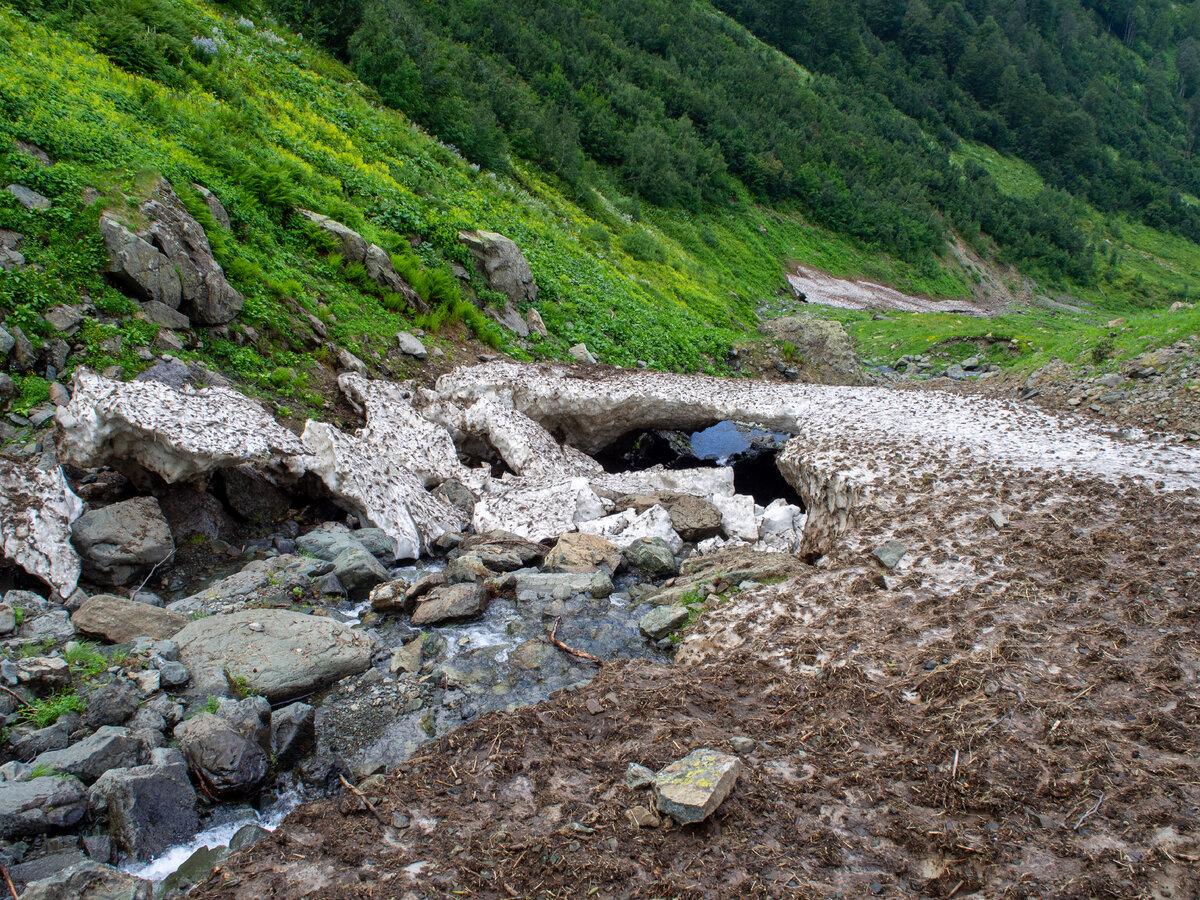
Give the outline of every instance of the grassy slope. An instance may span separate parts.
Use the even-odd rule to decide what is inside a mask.
[[[135,308],[97,275],[103,256],[95,226],[100,209],[129,203],[161,174],[170,179],[207,229],[233,283],[248,296],[240,321],[257,329],[261,339],[243,344],[210,336],[192,352],[237,373],[250,385],[302,410],[321,405],[310,376],[330,358],[330,347],[305,343],[302,313],[314,313],[328,325],[330,340],[371,360],[401,327],[434,327],[464,314],[484,339],[520,354],[562,356],[569,344],[582,340],[606,362],[628,365],[640,359],[662,369],[720,371],[725,349],[752,329],[757,306],[783,289],[783,261],[793,258],[843,276],[866,275],[934,298],[964,294],[966,278],[954,268],[917,270],[807,224],[798,214],[756,207],[743,195],[722,212],[698,217],[645,207],[635,222],[635,205],[618,195],[592,195],[576,205],[535,172],[520,168],[511,180],[479,172],[393,111],[380,108],[344,68],[271,23],[242,28],[207,4],[188,0],[175,5],[198,33],[222,36],[221,55],[173,88],[119,69],[81,40],[41,27],[0,5],[0,177],[32,186],[56,201],[49,213],[27,213],[5,194],[0,197],[0,225],[26,233],[25,257],[46,268],[0,279],[0,309],[39,340],[54,337],[35,313],[86,294],[107,317],[82,329],[86,351],[72,363],[122,364],[130,375],[144,365],[134,351],[153,340],[155,327],[128,315]],[[477,227],[504,232],[523,246],[543,292],[537,304],[553,338],[522,350],[482,322],[473,310],[447,300],[433,319],[411,322],[328,258],[287,210],[296,203],[344,220],[395,252],[413,232],[427,239],[417,251],[425,268],[436,271],[461,252],[452,241],[455,229]],[[992,332],[1017,335],[1026,361],[1101,339],[1107,311],[1083,319],[1041,313],[981,321],[935,315],[878,323],[843,313],[868,358],[883,360],[947,338]],[[1197,248],[1138,226],[1121,225],[1120,235],[1130,248],[1113,262],[1114,278],[1097,300],[1107,309],[1130,309],[1137,275],[1146,298],[1160,297],[1177,273],[1196,273]],[[235,222],[232,234],[217,227],[187,185],[204,183],[223,199]],[[11,148],[12,138],[36,142],[61,162],[46,170]],[[26,405],[44,396],[46,384],[31,376],[21,384]],[[994,157],[983,162],[1020,182],[1020,168]],[[98,188],[101,198],[85,205],[87,186]],[[1151,342],[1168,338],[1161,329],[1149,328]],[[630,241],[645,229],[651,240]]]

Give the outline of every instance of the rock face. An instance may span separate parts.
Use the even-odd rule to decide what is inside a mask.
[[[196,796],[188,777],[186,763],[179,750],[160,748],[151,751],[151,762],[147,765],[109,770],[89,790],[88,803],[94,816],[105,822],[115,850],[138,860],[146,860],[159,855],[171,846],[191,838],[197,832]]]
[[[530,302],[536,300],[538,289],[527,261],[515,242],[500,234],[484,231],[460,231],[458,235],[460,241],[469,249],[478,272],[485,278],[488,288],[506,294],[513,303]]]
[[[59,409],[57,417],[63,461],[82,468],[133,462],[172,483],[196,478],[222,468],[251,464],[278,463],[307,453],[302,441],[277,423],[258,403],[232,390],[218,387],[176,389],[155,381],[116,382],[79,369],[75,376],[71,403]]]
[[[826,384],[862,385],[864,381],[862,365],[855,352],[853,343],[840,322],[807,315],[795,315],[765,321],[760,327],[760,331],[794,347],[799,357],[795,362],[815,381]]]
[[[72,826],[81,820],[87,809],[87,795],[83,783],[72,777],[45,776],[26,781],[0,781],[0,838],[8,840],[26,835],[41,834],[56,828]]]
[[[698,823],[711,815],[729,794],[743,769],[743,764],[738,758],[709,749],[698,749],[661,770],[655,775],[654,786],[657,808],[682,824]]]
[[[174,549],[170,528],[156,500],[151,497],[143,497],[114,504],[86,513],[72,524],[73,541],[84,560],[84,567],[92,577],[119,586],[167,559]]]
[[[188,624],[188,616],[114,596],[101,594],[90,597],[71,616],[71,621],[77,630],[85,634],[101,638],[110,643],[126,643],[143,636],[158,640],[169,638]]]
[[[69,489],[60,467],[43,467],[33,460],[20,461],[0,456],[0,542],[4,556],[47,583],[64,598],[74,591],[81,573],[81,562],[71,542],[71,524],[82,514],[83,502]]]
[[[55,875],[28,884],[22,894],[23,900],[150,900],[153,896],[153,886],[151,882],[124,873],[110,866],[92,861],[85,861],[77,864]]]
[[[219,716],[203,712],[175,727],[174,735],[191,771],[195,773],[209,792],[218,797],[228,797],[246,794],[258,787],[266,776],[269,766],[269,761],[262,749]]]
[[[131,231],[113,217],[106,215],[100,218],[99,228],[109,260],[105,273],[116,285],[140,300],[159,302],[172,309],[177,309],[181,301],[181,284],[179,276],[171,262],[149,242]]]
[[[180,661],[192,672],[193,688],[202,696],[207,693],[222,695],[229,691],[226,670],[235,678],[245,678],[245,690],[275,702],[287,700],[368,668],[373,647],[370,638],[328,618],[303,615],[289,611],[263,609],[208,617],[192,622],[173,637],[180,650]]]

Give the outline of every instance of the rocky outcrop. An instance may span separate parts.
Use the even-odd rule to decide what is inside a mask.
[[[362,264],[370,278],[378,285],[403,297],[410,308],[421,314],[428,313],[428,307],[412,287],[399,275],[386,251],[377,245],[369,243],[362,235],[345,225],[320,213],[300,208],[295,211],[331,238],[344,261]]]
[[[460,231],[457,236],[470,252],[477,271],[485,280],[489,289],[505,294],[513,303],[530,302],[537,300],[538,288],[526,259],[516,243],[501,234],[485,231]]]
[[[281,466],[307,452],[301,440],[280,425],[256,402],[233,390],[211,386],[198,390],[185,386],[176,389],[155,381],[116,382],[79,369],[75,375],[71,402],[57,411],[62,461],[83,468],[134,463],[172,483],[200,477],[218,469],[249,464],[273,464]]]
[[[0,456],[0,539],[3,556],[52,587],[63,598],[74,592],[81,573],[81,561],[71,542],[71,524],[82,514],[83,502],[70,490],[59,466],[44,466],[37,460],[17,461]]]
[[[228,695],[231,678],[243,690],[276,702],[300,696],[346,676],[364,671],[369,666],[373,645],[370,637],[328,618],[304,615],[286,610],[261,609],[211,616],[194,621],[173,637],[179,648],[180,660],[191,672],[194,691],[200,694]]]
[[[151,568],[165,561],[175,550],[169,525],[162,513],[157,500],[152,497],[140,497],[87,512],[72,524],[72,538],[84,562],[84,568],[90,577],[120,586],[134,577],[149,572]]]
[[[808,315],[794,315],[765,321],[759,328],[761,332],[789,345],[789,352],[794,353],[796,358],[784,358],[788,364],[796,365],[809,381],[826,384],[860,385],[865,383],[862,365],[854,349],[854,344],[840,322]]]

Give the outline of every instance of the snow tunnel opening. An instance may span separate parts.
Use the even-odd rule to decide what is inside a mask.
[[[737,493],[750,495],[758,505],[765,506],[780,498],[806,512],[805,503],[793,486],[786,480],[776,464],[777,457],[792,435],[753,424],[724,420],[698,426],[694,431],[653,429],[632,431],[623,435],[594,455],[608,473],[645,470],[658,465],[668,469],[683,469],[728,466],[733,469],[734,488]]]

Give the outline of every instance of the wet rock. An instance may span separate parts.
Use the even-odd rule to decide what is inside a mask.
[[[59,466],[44,468],[33,460],[18,461],[0,455],[0,496],[5,500],[0,517],[0,548],[3,556],[51,586],[64,598],[74,591],[81,573],[81,561],[71,542],[71,526],[82,511],[82,502],[70,489]]]
[[[388,580],[388,572],[372,554],[361,546],[345,549],[333,560],[334,574],[345,588],[351,600],[365,599],[373,587]]]
[[[27,857],[20,863],[9,868],[9,875],[16,884],[31,883],[53,877],[59,873],[81,863],[88,862],[87,856],[76,847],[54,849],[44,855]],[[60,838],[51,838],[43,844],[55,847],[61,846],[59,842],[67,843]]]
[[[654,786],[657,809],[669,815],[682,825],[702,821],[714,812],[730,793],[744,766],[738,758],[705,748],[696,750],[659,771],[655,777]]]
[[[423,660],[424,639],[419,637],[395,649],[389,667],[391,674],[395,675],[401,672],[416,673],[420,670]]]
[[[627,767],[624,779],[625,786],[632,790],[639,790],[650,787],[654,784],[655,773],[647,767],[634,763],[630,763]]]
[[[481,614],[488,606],[488,598],[482,587],[473,583],[442,586],[434,589],[419,602],[412,615],[411,622],[414,627],[471,617]]]
[[[94,817],[103,823],[115,850],[137,860],[146,860],[160,855],[170,847],[191,838],[199,828],[196,810],[196,795],[188,778],[186,761],[179,750],[160,748],[151,751],[149,765],[110,770],[100,777],[88,792],[88,805]]]
[[[544,597],[556,596],[561,593],[565,593],[567,597],[575,593],[588,592],[595,598],[602,599],[611,596],[615,588],[610,577],[605,572],[579,573],[551,573],[523,570],[515,574],[514,588],[518,595],[528,592]]]
[[[146,574],[152,567],[164,561],[175,550],[169,527],[156,499],[150,497],[142,497],[87,512],[72,524],[73,542],[83,558],[85,569],[93,578],[121,586],[137,576]]]
[[[266,838],[270,836],[271,832],[257,824],[251,823],[239,828],[230,840],[229,847],[230,852],[236,852],[259,843]]]
[[[151,882],[124,873],[110,866],[92,861],[83,861],[47,878],[29,883],[22,894],[22,900],[153,900],[153,886]]]
[[[136,713],[142,699],[137,687],[130,682],[122,679],[112,681],[92,691],[86,698],[87,704],[83,717],[84,723],[90,727],[96,728],[108,725],[123,725]]]
[[[657,640],[666,636],[684,624],[688,620],[689,612],[685,607],[671,606],[659,606],[644,615],[638,622],[639,628],[646,637],[652,640]]]
[[[459,231],[458,238],[470,251],[477,272],[483,276],[489,289],[505,294],[514,303],[531,302],[537,299],[538,289],[527,261],[515,242],[499,233],[481,231]]]
[[[265,779],[269,766],[267,756],[260,747],[218,716],[203,712],[175,727],[174,735],[190,769],[213,795],[224,798],[246,794],[258,787]]]
[[[229,856],[230,850],[223,846],[210,847],[205,845],[193,852],[175,872],[165,878],[159,887],[160,895],[164,900],[175,900],[185,895],[193,887],[207,880],[215,868]]]
[[[72,826],[79,822],[87,811],[87,792],[82,782],[72,777],[45,776],[25,781],[0,781],[0,838],[7,840],[27,835],[43,834],[53,829]]]
[[[128,643],[143,635],[156,640],[171,637],[189,623],[186,615],[111,595],[97,594],[87,599],[71,616],[71,621],[78,631],[115,644]]]
[[[871,554],[885,569],[894,570],[907,552],[907,548],[905,544],[899,541],[890,541],[872,550]]]
[[[368,636],[327,618],[304,615],[285,610],[261,609],[208,617],[192,622],[173,637],[180,647],[180,660],[192,672],[193,688],[199,693],[224,694],[228,692],[226,669],[235,677],[244,678],[247,691],[276,702],[301,695],[349,675],[364,671],[369,667],[373,645]]]
[[[104,726],[83,740],[64,749],[45,752],[34,760],[34,766],[43,766],[56,772],[74,776],[89,785],[110,769],[134,766],[139,762],[140,745],[132,737],[128,728]]]
[[[402,331],[397,334],[397,340],[400,352],[418,359],[424,359],[428,357],[428,352],[424,344],[417,338],[408,332]]]
[[[355,541],[369,552],[377,559],[386,565],[390,565],[395,561],[394,550],[394,542],[384,529],[379,528],[365,527],[354,530],[351,534]]]
[[[314,737],[315,710],[312,706],[298,701],[271,713],[270,722],[270,752],[279,765],[286,764],[300,754]]]
[[[604,538],[598,535],[579,533],[569,533],[561,536],[546,558],[543,567],[546,572],[569,573],[590,573],[602,568],[611,575],[617,573],[622,561],[621,550]]]
[[[679,570],[672,550],[665,540],[655,537],[644,537],[634,541],[627,546],[624,552],[625,558],[632,567],[637,569],[654,579],[663,579],[677,574]]]

